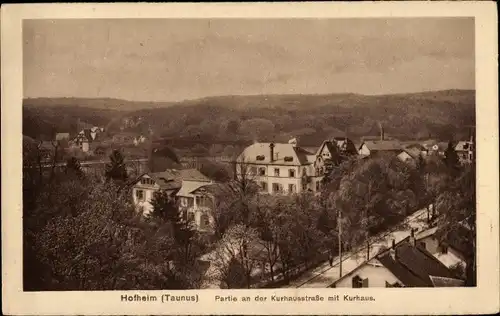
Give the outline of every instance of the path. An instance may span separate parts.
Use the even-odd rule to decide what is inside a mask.
[[[339,267],[339,257],[334,257],[333,268],[326,262],[306,273],[286,286],[288,288],[326,288],[335,282],[339,277],[340,270]],[[370,258],[374,257],[381,249],[381,246],[390,247],[393,239],[398,242],[409,236],[412,227],[420,231],[427,227],[425,220],[427,217],[427,209],[422,209],[409,216],[403,221],[410,226],[406,229],[397,229],[389,232],[385,232],[376,237],[377,241],[370,246]],[[349,252],[343,253],[342,268],[342,274],[344,275],[352,271],[366,260],[366,247]]]

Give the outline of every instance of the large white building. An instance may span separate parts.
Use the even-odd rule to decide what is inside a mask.
[[[298,146],[296,140],[292,140],[288,143],[255,143],[247,147],[238,157],[236,161],[236,174],[239,179],[244,177],[257,183],[260,187],[262,193],[277,194],[291,194],[305,192],[318,192],[321,188],[321,182],[329,164],[334,160],[335,153],[337,146],[333,141],[325,141],[317,151],[316,153],[312,153]]]

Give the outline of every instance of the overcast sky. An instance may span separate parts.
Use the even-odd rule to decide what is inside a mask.
[[[474,20],[470,18],[440,18],[366,19],[287,19],[275,20],[209,19],[79,20],[25,20],[23,29],[24,47],[24,97],[107,97],[131,100],[172,101],[218,95],[349,92],[367,94],[403,93],[447,89],[474,89]]]

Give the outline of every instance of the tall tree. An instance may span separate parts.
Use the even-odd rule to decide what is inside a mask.
[[[447,186],[439,195],[436,202],[438,211],[440,216],[438,220],[438,227],[440,227],[440,238],[445,241],[450,238],[453,238],[455,243],[459,243],[465,246],[466,268],[466,285],[471,286],[476,286],[476,219],[477,215],[476,202],[476,167],[474,162],[473,164],[466,166],[453,182],[449,182]]]
[[[159,220],[163,222],[176,222],[179,218],[179,212],[177,204],[174,199],[168,191],[163,190],[159,190],[154,193],[153,197],[150,202],[152,209],[148,216],[149,218]]]
[[[73,175],[79,177],[83,176],[83,173],[81,165],[79,161],[76,157],[71,157],[67,159],[66,164],[66,170],[65,168],[66,174]]]
[[[106,165],[105,175],[108,180],[113,180],[117,182],[122,182],[122,183],[126,181],[128,177],[126,167],[122,153],[118,150],[114,150],[109,157],[111,162]]]
[[[457,173],[460,166],[458,154],[456,152],[452,141],[449,141],[448,145],[444,153],[444,162],[448,169],[450,173],[454,175]]]
[[[195,257],[198,244],[196,231],[194,227],[195,223],[190,221],[186,216],[181,216],[182,213],[173,197],[166,191],[157,191],[155,194],[151,202],[153,209],[150,215],[150,219],[157,220],[157,224],[162,225],[167,225],[171,227],[172,234],[179,254],[178,259],[184,264],[191,262]]]

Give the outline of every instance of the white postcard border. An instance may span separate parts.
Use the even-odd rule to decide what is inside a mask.
[[[493,313],[499,310],[499,239],[498,130],[497,23],[495,3],[489,2],[381,2],[377,3],[327,3],[183,4],[84,4],[2,5],[1,25],[2,95],[2,276],[3,313],[13,315],[65,315],[184,314],[196,315],[207,314],[298,314],[460,314]],[[22,86],[22,19],[99,18],[200,18],[213,17],[236,18],[294,18],[387,17],[421,17],[425,16],[443,17],[470,16],[476,18],[476,99],[478,202],[477,255],[478,261],[477,288],[412,289],[293,289],[239,290],[133,291],[83,292],[22,292],[22,184],[21,147],[22,123],[21,115],[23,91]],[[271,301],[271,295],[306,295],[329,296],[336,294],[374,295],[376,302],[332,302],[284,303]],[[176,295],[197,295],[198,303],[121,302],[121,295],[147,294],[159,296],[172,293]],[[250,296],[251,302],[215,303],[215,295]],[[257,295],[268,297],[266,303],[253,301]]]

